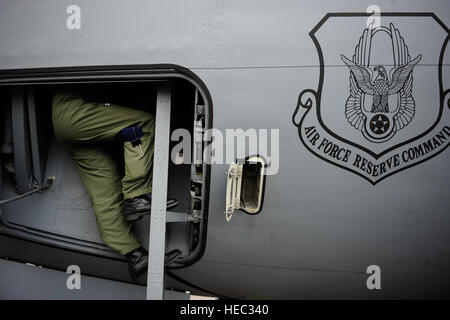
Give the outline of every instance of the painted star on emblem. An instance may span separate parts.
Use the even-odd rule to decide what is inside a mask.
[[[373,117],[370,122],[370,129],[376,134],[382,134],[388,130],[390,122],[387,116],[383,115],[384,114],[380,114]]]

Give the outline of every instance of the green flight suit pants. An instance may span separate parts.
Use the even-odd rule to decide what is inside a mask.
[[[154,116],[146,112],[106,103],[90,103],[75,95],[63,93],[53,95],[52,116],[55,135],[58,141],[70,154],[90,197],[101,237],[106,244],[116,251],[123,255],[139,247],[139,241],[131,229],[131,225],[123,220],[123,200],[151,192],[152,188],[152,171],[154,144]],[[145,136],[140,138],[141,144],[136,147],[129,142],[124,142],[124,152],[125,172],[123,178],[115,160],[102,143],[121,139],[121,129],[135,126],[140,126]]]

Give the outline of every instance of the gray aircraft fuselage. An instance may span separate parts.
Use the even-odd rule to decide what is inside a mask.
[[[446,48],[450,23],[450,3],[446,1],[377,1],[381,14],[366,13],[372,1],[127,1],[3,1],[0,6],[0,70],[11,79],[1,78],[5,84],[16,81],[14,74],[40,69],[46,72],[58,69],[84,67],[144,65],[150,67],[181,66],[200,79],[211,100],[211,127],[225,133],[227,129],[279,130],[277,151],[269,149],[269,158],[279,155],[278,172],[266,176],[263,209],[255,216],[236,210],[228,223],[225,216],[226,173],[230,163],[211,164],[210,173],[206,250],[200,260],[188,267],[174,270],[177,275],[200,287],[226,296],[252,298],[437,298],[450,296],[450,155],[446,148],[450,140],[449,67],[450,57]],[[384,66],[387,78],[383,88],[390,111],[372,112],[373,96],[369,91],[380,78],[375,66]],[[380,269],[381,289],[370,289],[370,267],[376,265]],[[75,174],[74,183],[65,193],[84,197],[84,190]],[[72,226],[74,234],[81,237],[86,230],[94,230],[81,219]],[[34,213],[36,226],[62,222],[55,216],[47,221],[39,221],[39,211]],[[420,55],[422,60],[408,70],[399,70]],[[67,8],[73,4],[80,10],[78,18]],[[8,213],[11,219],[26,219],[25,215]],[[356,66],[344,63],[344,56]],[[369,77],[363,78],[364,67]]]

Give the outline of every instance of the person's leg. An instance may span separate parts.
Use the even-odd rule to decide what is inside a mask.
[[[122,214],[123,210],[123,199],[121,181],[121,176],[116,161],[108,151],[99,146],[81,146],[64,143],[65,148],[68,150],[76,166],[82,181],[86,188],[92,203],[93,210],[95,214],[99,232],[104,242],[110,247],[124,256],[135,249],[140,247],[139,241],[131,230],[131,225],[123,220]]]
[[[73,96],[55,95],[53,101],[53,122],[60,139],[71,143],[82,144],[88,144],[123,139],[123,129],[139,127],[143,133],[139,145],[133,146],[132,142],[124,141],[125,174],[122,180],[122,189],[125,199],[130,199],[142,195],[150,193],[152,189],[152,173],[154,138],[154,116],[146,112],[120,106],[114,104],[90,103]]]
[[[146,113],[138,124],[137,126],[129,127],[125,129],[136,131],[142,130],[143,136],[137,138],[137,141],[124,141],[125,174],[122,180],[122,190],[124,195],[124,199],[130,199],[145,194],[151,193],[152,189],[152,180],[154,145],[154,116]]]

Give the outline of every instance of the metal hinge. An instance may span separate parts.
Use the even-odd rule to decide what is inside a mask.
[[[227,222],[230,221],[235,210],[240,209],[241,196],[242,174],[243,168],[243,164],[239,163],[231,163],[229,169],[227,172],[227,177],[226,200],[226,209],[225,213]]]

